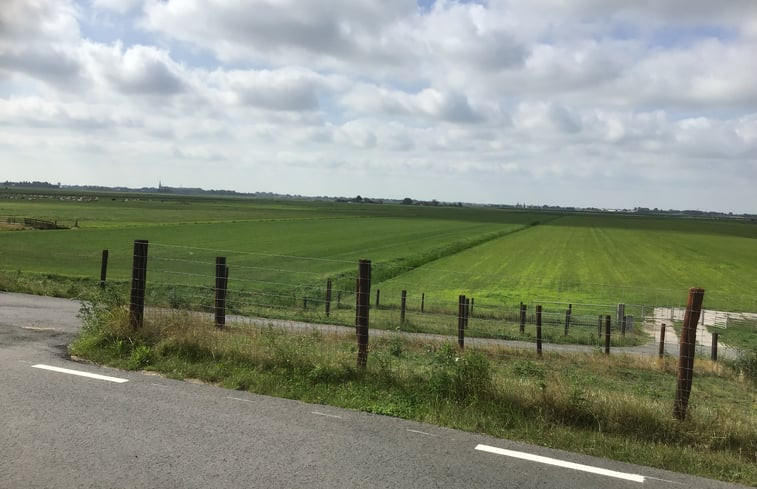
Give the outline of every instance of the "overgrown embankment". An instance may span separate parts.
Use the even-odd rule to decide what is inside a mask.
[[[115,295],[106,295],[83,309],[84,329],[70,348],[72,354],[119,368],[155,370],[174,378],[195,378],[230,388],[401,417],[702,476],[753,485],[757,483],[757,414],[754,410],[755,377],[727,366],[698,360],[695,387],[687,420],[682,423],[671,418],[676,369],[673,360],[639,359],[621,356],[547,354],[541,359],[529,352],[497,349],[460,352],[456,347],[409,340],[400,337],[372,339],[368,366],[364,371],[355,367],[355,344],[352,335],[314,333],[292,334],[268,327],[234,326],[221,331],[191,313],[165,314],[149,319],[140,331],[130,330],[127,310]]]

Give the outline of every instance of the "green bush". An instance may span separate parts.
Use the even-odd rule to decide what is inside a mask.
[[[490,398],[493,391],[492,375],[491,366],[486,356],[478,352],[468,352],[460,355],[449,343],[445,344],[435,352],[431,360],[432,367],[427,387],[432,395],[438,399],[451,400],[460,402]]]

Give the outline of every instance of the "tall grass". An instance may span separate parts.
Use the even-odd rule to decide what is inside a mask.
[[[107,294],[83,308],[84,328],[70,348],[72,354],[121,368],[155,370],[175,378],[196,378],[230,388],[402,417],[677,471],[753,485],[757,483],[757,414],[755,406],[755,380],[728,366],[698,360],[689,414],[685,423],[672,419],[675,366],[672,360],[586,354],[546,354],[541,359],[529,352],[497,348],[460,351],[455,346],[395,336],[372,339],[368,367],[364,370],[356,369],[354,336],[316,331],[293,333],[275,328],[233,324],[221,332],[196,313],[178,312],[150,316],[142,329],[133,332],[128,325],[128,312],[116,294]]]

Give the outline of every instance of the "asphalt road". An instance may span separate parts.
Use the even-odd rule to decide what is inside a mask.
[[[382,488],[494,487],[501,488],[734,488],[739,486],[664,471],[554,450],[399,419],[233,391],[190,382],[174,381],[138,372],[125,372],[69,361],[65,347],[79,327],[77,303],[67,300],[0,293],[0,488],[51,488],[55,487],[106,488],[278,488],[341,488],[351,487]],[[103,380],[48,369],[54,367],[111,377]]]

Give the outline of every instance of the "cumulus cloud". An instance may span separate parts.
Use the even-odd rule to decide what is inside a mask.
[[[223,88],[231,92],[232,100],[241,105],[249,105],[273,110],[296,111],[308,111],[317,110],[319,106],[319,91],[327,89],[328,84],[326,80],[318,74],[308,70],[291,68],[285,68],[276,70],[235,70],[216,74],[216,78]]]
[[[388,116],[397,116],[415,118],[422,118],[434,121],[465,123],[473,123],[482,121],[485,117],[473,108],[465,94],[454,92],[444,92],[429,87],[417,93],[409,93],[399,90],[394,90],[373,85],[361,84],[356,86],[342,98],[343,105],[359,113],[382,113]]]
[[[80,62],[72,48],[78,41],[80,35],[74,7],[66,1],[56,2],[49,2],[38,0],[8,0],[0,10],[0,72],[5,71],[8,75],[21,74],[54,84],[67,82],[77,77],[81,68]]]
[[[171,59],[166,51],[147,46],[136,45],[122,52],[121,45],[116,45],[113,50],[109,65],[104,66],[105,75],[112,85],[119,91],[126,94],[170,95],[181,92],[184,88],[184,84],[181,67]]]
[[[317,0],[255,0],[248,2],[184,0],[6,0],[0,14],[0,150],[7,179],[38,180],[46,176],[27,173],[47,161],[64,166],[80,161],[91,170],[101,161],[144,161],[144,175],[181,174],[186,186],[206,186],[222,167],[258,177],[230,182],[212,181],[212,186],[311,194],[341,194],[359,177],[375,183],[375,195],[396,187],[403,197],[418,188],[417,198],[447,200],[534,201],[529,188],[543,189],[550,203],[604,205],[590,200],[595,194],[612,201],[613,192],[575,192],[576,188],[624,188],[633,181],[641,207],[646,205],[645,185],[668,186],[670,199],[696,194],[672,183],[684,173],[691,185],[710,183],[712,208],[757,209],[742,180],[757,177],[757,2],[740,0],[718,4],[703,0],[656,2],[559,1],[555,0],[466,2],[439,0],[421,9],[414,0],[336,0],[327,9]],[[82,174],[106,176],[106,166]],[[571,181],[570,191],[550,182]],[[105,183],[143,185],[147,182],[111,182]],[[389,184],[402,174],[402,186]],[[118,178],[134,178],[113,169]],[[281,188],[282,179],[294,188]]]
[[[180,40],[202,45],[213,51],[223,60],[263,60],[276,65],[279,58],[315,61],[319,58],[352,58],[361,53],[353,39],[380,36],[385,25],[413,11],[413,2],[394,0],[378,3],[367,0],[340,0],[330,3],[327,9],[317,0],[298,1],[290,0],[275,1],[259,0],[242,3],[190,0],[180,1],[149,1],[145,8],[145,26]]]

